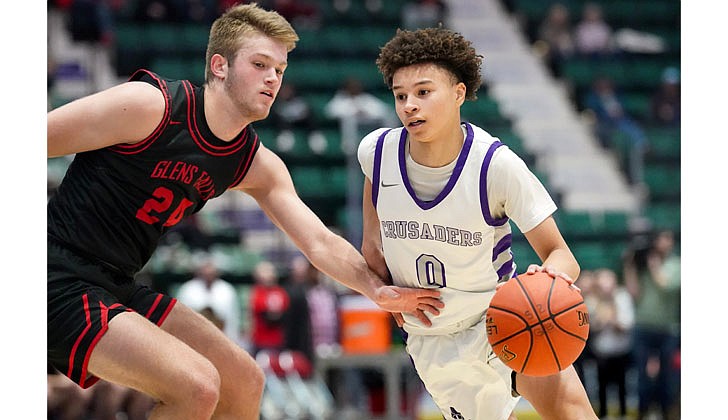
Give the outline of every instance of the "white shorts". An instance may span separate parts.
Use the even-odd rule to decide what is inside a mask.
[[[511,392],[511,369],[504,365],[494,353],[487,339],[484,316],[479,315],[465,323],[462,327],[454,326],[451,333],[432,335],[418,335],[410,334],[407,339],[406,349],[412,358],[419,376],[446,419],[483,420],[507,420],[521,397],[514,397]]]

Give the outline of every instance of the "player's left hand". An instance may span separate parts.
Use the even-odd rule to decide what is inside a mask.
[[[536,264],[531,264],[526,271],[526,274],[532,274],[536,272],[544,272],[554,278],[561,278],[567,282],[569,286],[580,292],[582,292],[580,288],[574,284],[575,280],[573,279],[567,274],[563,272],[557,271],[554,267],[549,265],[543,266]]]
[[[444,303],[439,299],[440,295],[439,291],[435,289],[411,288],[385,285],[376,289],[373,301],[382,309],[394,313],[405,313],[409,313],[415,316],[426,326],[431,326],[432,323],[425,313],[435,316],[440,314],[440,309],[444,308]],[[401,320],[397,320],[397,316],[394,316],[399,326]]]

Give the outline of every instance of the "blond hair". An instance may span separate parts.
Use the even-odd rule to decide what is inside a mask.
[[[294,49],[299,37],[289,22],[277,12],[262,9],[254,3],[234,5],[212,23],[206,53],[205,80],[209,83],[214,79],[210,66],[211,57],[215,54],[220,54],[229,61],[233,60],[245,37],[257,32],[281,42],[286,45],[288,53]]]

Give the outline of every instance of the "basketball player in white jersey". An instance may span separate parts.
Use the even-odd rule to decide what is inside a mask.
[[[461,123],[460,108],[465,100],[475,100],[480,81],[481,57],[462,35],[442,28],[400,31],[381,49],[377,64],[394,96],[396,112],[404,127],[378,129],[364,137],[357,152],[365,177],[363,206],[364,226],[362,253],[374,271],[401,286],[439,289],[445,306],[438,316],[399,314],[394,317],[407,334],[406,348],[421,379],[446,419],[491,420],[515,419],[513,409],[522,394],[545,420],[580,420],[597,419],[573,366],[549,377],[530,377],[515,373],[497,358],[487,341],[484,315],[498,283],[513,277],[516,269],[510,249],[511,237],[509,218],[518,226],[541,259],[541,264],[531,264],[526,271],[544,271],[572,282],[579,274],[579,266],[551,216],[557,207],[546,190],[518,156],[482,129],[470,123]],[[433,324],[427,328],[420,320],[428,316]]]

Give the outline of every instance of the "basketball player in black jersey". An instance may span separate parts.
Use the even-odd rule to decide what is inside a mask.
[[[385,311],[412,313],[429,323],[425,313],[437,314],[442,306],[437,291],[388,286],[368,268],[362,256],[343,238],[332,233],[298,197],[286,167],[278,157],[262,145],[250,123],[266,118],[280,87],[288,55],[299,38],[288,22],[275,12],[262,10],[253,3],[233,7],[213,23],[206,56],[206,83],[200,88],[186,81],[169,80],[148,71],[139,71],[126,83],[80,99],[47,113],[48,157],[76,154],[55,196],[48,202],[48,357],[53,366],[85,388],[102,379],[142,391],[158,401],[150,417],[154,419],[257,419],[265,377],[253,359],[206,319],[172,298],[135,283],[134,276],[152,255],[160,237],[184,217],[200,210],[207,201],[232,188],[250,194],[276,225],[285,232],[317,268],[374,301]]]

